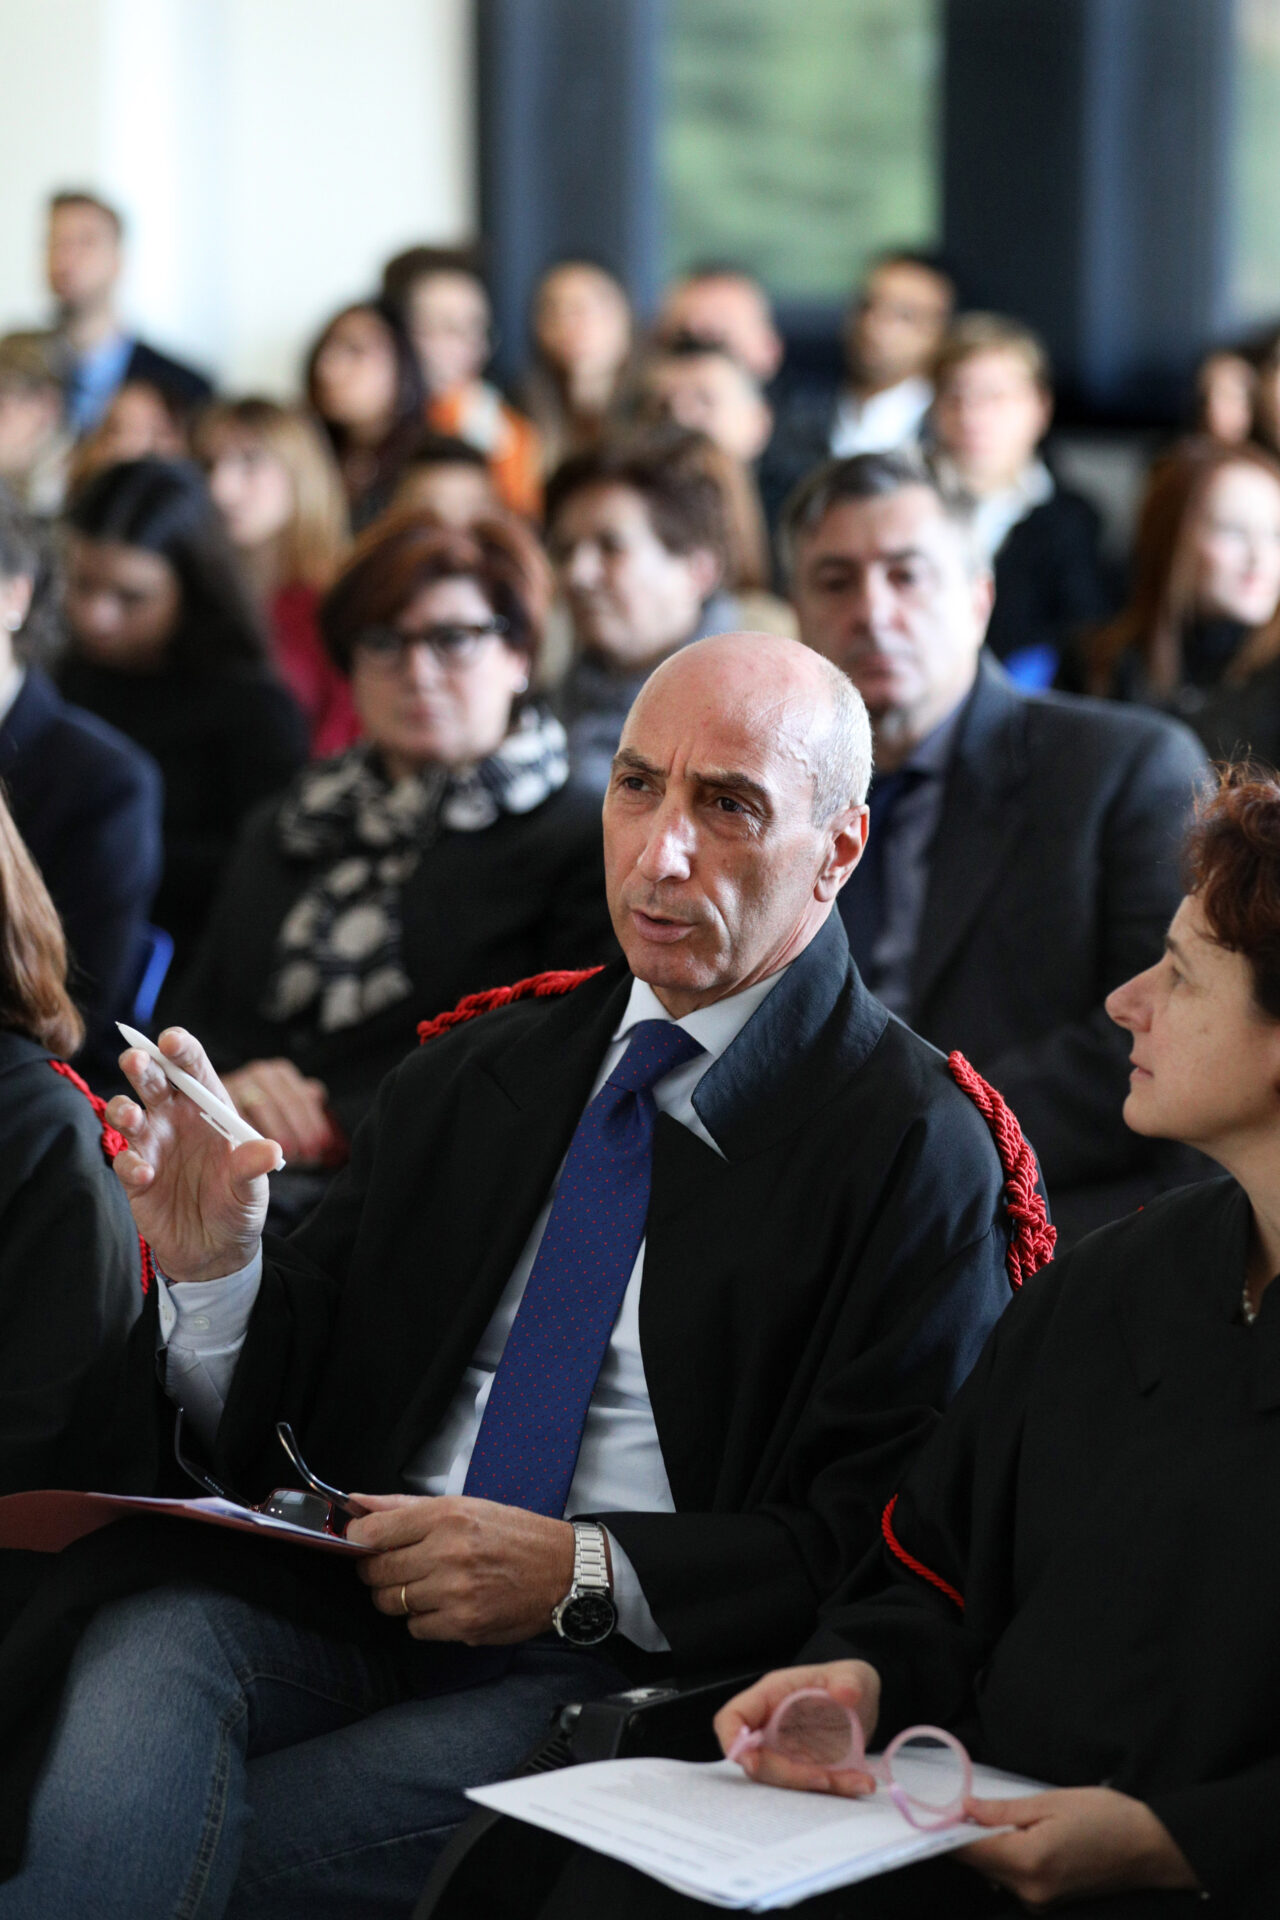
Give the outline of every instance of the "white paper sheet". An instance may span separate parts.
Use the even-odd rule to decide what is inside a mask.
[[[639,1759],[593,1763],[472,1790],[469,1798],[625,1862],[684,1893],[721,1907],[761,1912],[794,1905],[802,1899],[956,1848],[993,1831],[966,1824],[934,1833],[919,1832],[907,1822],[884,1790],[858,1801],[783,1790],[750,1781],[737,1766],[726,1761],[702,1765],[669,1760]],[[974,1793],[983,1798],[1017,1797],[1045,1790],[1040,1784],[975,1765]]]

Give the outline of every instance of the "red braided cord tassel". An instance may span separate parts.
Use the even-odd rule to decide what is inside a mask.
[[[89,1102],[99,1121],[103,1150],[108,1161],[112,1162],[127,1146],[126,1138],[105,1119],[106,1099],[92,1091],[84,1079],[68,1063],[53,1059],[49,1063],[53,1070],[67,1080],[80,1091]],[[144,1298],[150,1293],[155,1271],[152,1253],[146,1240],[139,1233],[139,1242],[141,1261],[141,1288]]]
[[[965,1608],[965,1600],[960,1592],[942,1577],[906,1551],[899,1541],[893,1529],[892,1518],[898,1499],[896,1493],[882,1512],[881,1529],[884,1540],[895,1557],[910,1570],[939,1590],[963,1612]]]
[[[1015,1290],[1052,1259],[1058,1231],[1049,1223],[1044,1200],[1037,1188],[1037,1162],[1015,1116],[1000,1094],[979,1075],[962,1054],[954,1050],[948,1057],[948,1067],[957,1085],[974,1103],[989,1126],[1006,1176],[1004,1205],[1013,1225],[1006,1261],[1011,1287]]]
[[[484,1013],[528,997],[551,997],[568,993],[603,969],[598,967],[575,971],[568,970],[544,972],[508,986],[481,991],[465,997],[455,1008],[418,1024],[418,1035],[420,1044]]]

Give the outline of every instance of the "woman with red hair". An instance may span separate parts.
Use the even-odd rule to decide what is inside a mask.
[[[410,511],[369,528],[319,610],[321,631],[332,658],[348,680],[364,738],[343,755],[311,767],[247,826],[193,973],[172,993],[165,1011],[199,1034],[245,1119],[280,1143],[291,1166],[336,1164],[384,1074],[414,1045],[416,1025],[466,995],[552,968],[590,966],[613,951],[604,890],[598,801],[571,783],[561,725],[530,695],[549,594],[548,570],[535,538],[513,519],[491,517],[462,532]]]

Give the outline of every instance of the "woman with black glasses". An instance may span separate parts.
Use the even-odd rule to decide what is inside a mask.
[[[564,731],[528,693],[547,601],[546,565],[533,537],[513,522],[492,519],[461,535],[411,512],[371,528],[320,610],[325,643],[349,680],[365,738],[345,755],[304,770],[284,797],[249,822],[193,973],[173,991],[166,1013],[199,1033],[245,1119],[280,1142],[291,1167],[337,1165],[382,1076],[415,1044],[416,1025],[467,995],[548,969],[592,966],[613,951],[604,893],[598,800],[569,784]]]

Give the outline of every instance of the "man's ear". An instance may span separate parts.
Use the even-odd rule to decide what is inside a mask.
[[[686,556],[694,583],[701,599],[705,602],[720,584],[723,573],[723,563],[715,552],[707,548],[695,548]]]
[[[869,831],[869,808],[864,804],[847,807],[828,823],[828,845],[826,858],[815,882],[815,898],[824,903],[833,899],[845,885],[864,854]]]
[[[994,574],[985,566],[974,574],[971,585],[972,603],[976,625],[984,637],[993,609],[995,596]]]

